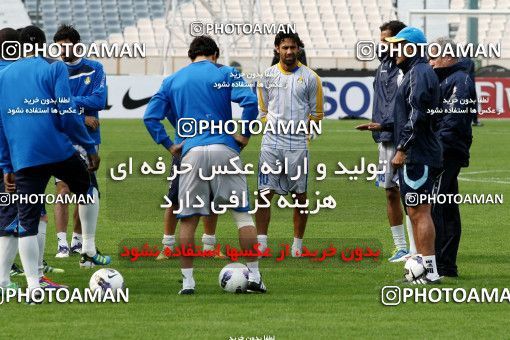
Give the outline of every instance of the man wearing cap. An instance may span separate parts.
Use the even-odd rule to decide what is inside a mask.
[[[397,151],[392,161],[392,165],[397,168],[401,195],[412,222],[417,251],[423,261],[426,271],[410,283],[414,284],[425,284],[438,283],[440,279],[437,269],[434,244],[435,240],[435,229],[431,214],[431,205],[428,200],[423,197],[432,193],[435,180],[442,165],[442,149],[438,138],[434,132],[432,118],[433,110],[439,106],[439,82],[435,73],[429,64],[424,52],[420,47],[425,47],[426,39],[422,31],[414,27],[406,27],[393,37],[385,38],[393,45],[390,51],[394,57],[397,65],[402,71],[404,75],[395,96],[393,112],[395,121],[392,125],[384,123],[370,123],[358,128],[376,131],[382,131],[393,130],[395,146]]]

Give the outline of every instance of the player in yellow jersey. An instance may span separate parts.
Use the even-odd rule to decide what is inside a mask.
[[[263,203],[262,194],[270,201],[275,193],[282,195],[293,194],[299,203],[303,204],[307,198],[307,177],[303,172],[303,168],[308,166],[308,134],[297,127],[303,124],[307,124],[309,120],[319,121],[324,117],[322,84],[320,77],[312,70],[298,61],[299,49],[303,45],[297,33],[287,32],[281,32],[276,35],[274,45],[280,61],[266,70],[258,87],[258,94],[259,112],[263,121],[277,128],[275,133],[270,131],[263,136],[259,160],[258,195],[259,202]],[[300,213],[300,208],[294,208],[294,239],[292,247],[292,256],[300,256],[302,251],[302,243],[307,221],[307,215]],[[267,236],[270,219],[270,208],[258,208],[256,215],[256,223],[259,242],[262,248],[267,247]],[[259,170],[265,163],[274,169],[280,164],[289,164],[286,173],[274,174],[265,174]],[[281,124],[294,127],[285,133],[281,133],[278,128]],[[297,176],[300,170],[302,175]]]

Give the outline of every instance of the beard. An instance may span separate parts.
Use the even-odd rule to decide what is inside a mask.
[[[286,58],[284,57],[282,60],[284,64],[290,66],[296,63],[297,57],[295,54],[294,56]]]

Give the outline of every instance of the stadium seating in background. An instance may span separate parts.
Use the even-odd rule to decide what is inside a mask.
[[[260,22],[269,23],[284,23],[293,22],[304,41],[309,56],[353,57],[355,42],[359,39],[371,39],[377,32],[381,22],[395,17],[390,0],[366,0],[353,2],[344,0],[260,0],[260,12],[264,14]],[[165,0],[40,0],[40,9],[39,13],[41,25],[50,37],[54,34],[60,23],[72,23],[80,32],[84,42],[100,41],[119,42],[133,42],[138,41],[146,44],[149,55],[164,55],[163,48],[171,37],[165,21]],[[213,18],[200,1],[179,1],[175,23],[172,27],[172,43],[174,47],[172,55],[186,55],[186,48],[192,38],[189,34],[189,24],[194,21],[213,22]],[[242,0],[226,1],[226,15],[229,22],[250,22],[250,14]],[[252,44],[249,37],[242,37],[234,42],[233,54],[247,55],[252,54]],[[37,21],[37,0],[25,0],[25,6],[33,21]],[[271,56],[272,39],[262,39],[265,56]],[[220,12],[220,2],[210,2],[213,11]],[[171,12],[167,19],[171,22]]]
[[[510,36],[510,16],[506,15],[494,15],[480,15],[478,18],[478,41],[481,43],[502,43],[504,37]],[[466,29],[467,25],[466,24],[468,18],[465,16],[451,15],[448,20],[453,28],[451,36],[457,41],[462,42],[466,42],[466,38],[467,34]],[[506,0],[479,0],[479,8],[483,10],[489,10],[493,9],[508,10],[510,9],[510,1]],[[452,0],[450,7],[452,9],[468,9],[464,0]],[[506,48],[504,44],[502,44],[502,55],[506,56],[510,56],[510,49]]]
[[[0,19],[4,26],[20,27],[28,24],[28,17],[44,29],[48,37],[52,37],[60,23],[71,23],[78,29],[84,42],[105,41],[110,43],[135,42],[145,43],[148,60],[136,67],[133,61],[125,61],[133,73],[160,72],[162,67],[151,65],[152,61],[159,65],[166,53],[172,57],[170,70],[174,70],[187,62],[187,49],[192,38],[189,32],[191,23],[197,21],[207,23],[220,22],[212,13],[222,13],[221,0],[178,0],[174,18],[171,11],[165,12],[166,0],[40,0],[39,11],[37,7],[38,0],[24,0],[26,12],[21,9],[22,0],[1,0]],[[358,40],[377,40],[380,23],[397,18],[392,0],[260,0],[260,8],[258,12],[246,5],[248,0],[229,0],[225,2],[224,22],[294,23],[306,47],[306,54],[313,68],[376,68],[378,61],[362,62],[355,59],[355,45]],[[264,63],[273,57],[273,36],[263,36],[258,44],[253,36],[220,37],[216,34],[215,39],[222,41],[222,46],[231,46],[227,51],[231,59],[247,61],[260,51]],[[501,42],[503,37],[510,36],[510,16],[502,15],[481,16],[478,20],[478,35],[480,43]],[[460,42],[465,42],[467,17],[462,15],[447,15],[450,29],[450,36]],[[480,9],[510,9],[510,0],[479,0]],[[484,65],[494,63],[510,67],[510,50],[502,46],[503,59],[486,61]],[[450,0],[450,9],[466,9],[465,0]],[[110,72],[125,72],[125,67],[114,67],[111,61],[105,61]],[[204,3],[211,8],[205,8]]]
[[[0,28],[6,27],[19,28],[24,27],[31,24],[31,20],[24,8],[23,3],[19,0],[1,0],[0,9]]]
[[[145,38],[148,45],[154,45],[154,34],[151,25],[147,25],[148,21],[158,18],[162,19],[165,15],[165,0],[40,0],[39,12],[37,6],[38,0],[24,0],[27,11],[31,18],[33,23],[37,23],[37,19],[49,37],[53,36],[58,26],[63,23],[73,24],[79,31],[84,42],[88,43],[99,40],[131,41]],[[140,26],[136,25],[141,21],[145,23]],[[150,34],[146,33],[150,30]]]
[[[294,23],[297,31],[302,38],[306,47],[308,56],[335,57],[354,57],[354,47],[357,39],[371,39],[378,34],[378,28],[382,21],[391,19],[395,17],[391,1],[385,0],[368,0],[358,1],[334,0],[329,1],[319,0],[260,0],[261,23]],[[213,22],[211,15],[199,1],[191,1],[181,5],[178,12],[179,14],[175,28],[178,38],[176,48],[187,46],[190,38],[188,32],[190,23],[199,19],[205,22]],[[250,22],[250,16],[249,9],[242,5],[244,1],[234,0],[228,2],[226,7],[227,21],[234,22]],[[231,50],[231,55],[251,53],[251,46],[250,37],[246,36],[234,41],[235,49]],[[263,56],[272,56],[273,39],[262,39]],[[218,3],[213,3],[212,9],[217,12],[222,11]]]

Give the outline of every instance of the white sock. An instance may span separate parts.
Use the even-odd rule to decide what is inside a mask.
[[[406,223],[409,241],[409,253],[411,254],[415,254],[417,253],[416,246],[414,238],[413,227],[409,216],[406,215]]]
[[[302,247],[302,245],[303,239],[301,239],[294,237],[293,241],[292,248],[296,248],[301,251]]]
[[[259,269],[259,265],[258,261],[253,261],[255,262],[247,262],[246,264],[249,270],[249,273],[248,280],[256,283],[260,282],[261,277],[260,274]]]
[[[7,287],[10,283],[10,271],[15,258],[18,251],[18,238],[11,236],[4,236],[0,238],[0,287]]]
[[[175,235],[165,235],[164,233],[162,243],[165,247],[168,247],[173,250],[174,244],[175,246],[176,238],[175,240]]]
[[[184,269],[181,269],[181,272],[183,276],[183,289],[194,289],[195,287],[195,282],[193,276],[193,268],[188,268]]]
[[[71,247],[76,246],[74,245],[81,244],[83,241],[82,234],[79,234],[75,232],[73,232],[72,237],[71,243]]]
[[[88,256],[95,256],[96,252],[95,238],[99,208],[99,200],[97,188],[93,188],[93,193],[94,203],[86,205],[79,205],[79,214],[80,220],[82,224],[82,234],[83,238],[82,247],[82,253],[87,253]]]
[[[426,268],[427,272],[427,278],[431,280],[436,280],[439,278],[436,261],[436,256],[434,255],[431,255],[427,256],[422,256],[425,268]]]
[[[44,221],[40,220],[39,222],[37,238],[39,249],[38,267],[39,271],[38,270],[39,277],[45,276],[44,275],[44,266],[43,264],[45,247],[46,235],[47,223]]]
[[[67,237],[67,233],[65,232],[57,232],[57,236],[58,246],[64,246],[68,247]]]
[[[38,239],[36,235],[19,238],[19,252],[21,260],[27,281],[28,286],[29,290],[40,288],[38,270],[39,250]]]
[[[395,246],[400,250],[401,249],[407,249],[407,245],[405,236],[404,225],[402,224],[403,225],[393,226],[392,225],[391,230],[393,237]]]
[[[259,250],[263,251],[264,250],[267,248],[267,244],[268,236],[266,235],[264,235],[260,234],[262,235],[257,235],[257,241],[260,245]]]
[[[202,237],[203,249],[204,250],[214,250],[214,248],[216,244],[216,239],[215,235],[209,235],[204,233]]]

